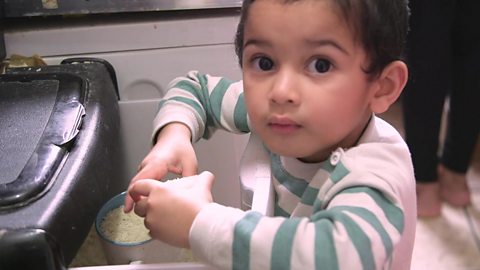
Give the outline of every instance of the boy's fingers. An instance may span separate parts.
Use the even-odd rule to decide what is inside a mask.
[[[182,171],[182,169],[176,166],[170,165],[168,169],[168,170],[167,174],[169,172],[177,175],[181,175]]]
[[[129,213],[133,208],[134,201],[133,201],[132,197],[127,194],[127,196],[125,196],[124,211],[125,213]]]
[[[189,166],[182,166],[182,171],[181,173],[182,177],[186,177],[196,175],[197,173],[197,169],[196,165],[193,165]]]
[[[141,217],[145,217],[147,213],[147,199],[140,199],[140,200],[136,202],[134,209],[134,213],[139,216]]]
[[[138,201],[142,196],[146,197],[149,196],[150,192],[154,185],[157,185],[161,183],[161,182],[151,179],[141,179],[136,181],[135,181],[131,186],[128,191],[129,195],[131,196],[134,201]]]
[[[132,181],[136,181],[142,179],[155,179],[159,180],[163,178],[168,172],[168,168],[160,166],[153,167],[153,165],[149,164],[145,165],[147,166],[141,168],[141,169],[134,177]]]
[[[212,189],[215,177],[214,176],[211,172],[207,171],[204,171],[199,175],[202,180],[202,183],[207,190],[211,191],[211,189]]]

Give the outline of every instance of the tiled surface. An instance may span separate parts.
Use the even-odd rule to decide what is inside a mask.
[[[477,171],[469,173],[473,196],[473,205],[465,209],[454,208],[445,203],[442,208],[442,214],[439,218],[425,219],[419,219],[417,226],[417,233],[412,264],[412,270],[435,269],[439,270],[448,269],[460,270],[467,269],[480,269],[480,190],[479,186],[480,182],[480,172]]]
[[[442,214],[439,218],[419,219],[417,223],[417,229],[411,270],[480,270],[480,143],[477,148],[472,166],[467,175],[472,196],[473,201],[471,206],[465,209],[454,208],[445,203],[442,207]],[[396,104],[389,111],[381,116],[386,120],[396,127],[403,135],[403,129],[400,104]]]

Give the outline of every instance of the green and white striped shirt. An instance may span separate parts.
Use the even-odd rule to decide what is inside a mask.
[[[414,241],[416,217],[415,183],[409,150],[401,137],[393,127],[379,118],[373,116],[357,146],[347,149],[338,149],[332,153],[329,159],[317,164],[306,164],[294,158],[279,156],[264,148],[270,158],[272,179],[276,197],[275,216],[270,218],[254,211],[245,211],[216,204],[205,207],[196,218],[190,232],[190,244],[194,255],[220,269],[409,269]],[[186,77],[177,78],[170,84],[170,88],[160,105],[159,111],[154,121],[154,133],[169,122],[182,122],[190,128],[193,142],[203,138],[208,139],[217,128],[236,133],[250,133],[248,116],[244,104],[242,82],[233,82],[223,78],[204,75],[192,70]]]

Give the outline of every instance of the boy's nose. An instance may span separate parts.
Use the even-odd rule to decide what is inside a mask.
[[[273,82],[270,94],[270,98],[273,103],[280,104],[290,104],[294,105],[298,104],[299,100],[299,94],[297,90],[299,86],[297,79],[298,75],[294,74],[296,73],[285,71],[287,72],[279,72],[277,77],[273,81]]]

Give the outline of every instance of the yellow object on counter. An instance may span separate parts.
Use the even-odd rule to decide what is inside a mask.
[[[38,55],[36,54],[32,56],[24,56],[16,54],[12,54],[9,59],[8,63],[8,67],[10,68],[21,67],[40,67],[45,66],[47,65],[43,59]]]

